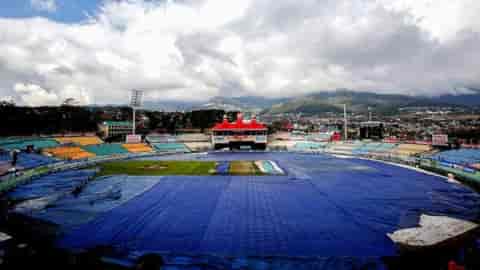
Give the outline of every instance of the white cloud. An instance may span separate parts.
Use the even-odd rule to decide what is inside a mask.
[[[2,96],[4,97],[0,97],[0,102],[14,103],[15,102],[15,98],[12,96]]]
[[[244,95],[293,96],[317,91],[347,88],[358,90],[435,95],[469,87],[480,87],[480,51],[476,48],[480,42],[480,26],[474,15],[480,11],[480,3],[471,0],[453,1],[403,0],[390,1],[306,0],[284,0],[226,1],[211,0],[195,1],[179,1],[109,0],[104,2],[98,13],[85,22],[73,24],[64,24],[41,18],[19,19],[0,19],[0,96],[14,96],[24,104],[60,104],[69,95],[84,103],[126,103],[130,89],[146,89],[146,99],[175,99],[204,100],[217,95]],[[39,87],[28,91],[16,91],[17,84],[26,88]]]
[[[60,105],[58,96],[54,93],[46,90],[37,85],[33,84],[27,84],[17,83],[14,87],[15,91],[19,94],[22,102],[29,106],[48,105]]]
[[[395,1],[385,0],[377,0],[388,9],[395,11],[407,12],[419,27],[427,31],[434,37],[441,41],[450,39],[454,39],[459,32],[467,30],[478,30],[480,27],[480,22],[475,18],[478,16],[479,6],[478,1],[474,0],[463,0],[459,1],[443,0],[399,0]]]
[[[82,105],[90,104],[90,99],[85,90],[81,89],[74,85],[67,84],[63,88],[56,90],[58,91],[47,90],[36,84],[32,84],[16,83],[13,88],[20,99],[21,103],[25,104],[29,106],[52,105],[59,105],[63,103],[66,99],[71,98],[75,100],[77,104]]]
[[[30,0],[30,3],[33,8],[40,11],[53,12],[55,12],[57,9],[57,5],[55,0]]]

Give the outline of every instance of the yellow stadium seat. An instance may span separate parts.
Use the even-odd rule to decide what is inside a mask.
[[[399,155],[410,156],[426,152],[431,150],[431,146],[427,145],[411,144],[400,144],[397,148],[393,150],[393,153]]]
[[[95,154],[88,152],[84,150],[79,147],[73,146],[63,146],[59,147],[44,149],[44,152],[51,154],[57,158],[73,160],[88,158],[96,156],[95,155]]]
[[[136,153],[151,152],[153,151],[151,147],[145,144],[140,143],[138,144],[123,144],[122,146],[130,152],[132,153]]]
[[[101,139],[95,136],[78,136],[74,137],[56,137],[55,140],[62,144],[67,143],[71,143],[83,146],[88,145],[102,144],[103,142]]]

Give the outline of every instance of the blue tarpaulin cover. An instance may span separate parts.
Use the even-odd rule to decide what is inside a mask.
[[[23,201],[24,200],[35,199],[49,196],[57,194],[67,194],[79,187],[86,184],[89,178],[95,174],[95,170],[70,170],[48,175],[35,180],[27,184],[19,186],[7,194],[10,199]]]
[[[480,218],[480,197],[467,187],[447,182],[442,178],[403,168],[378,162],[358,159],[341,159],[325,155],[281,153],[213,153],[206,155],[194,154],[160,157],[156,159],[213,160],[217,161],[240,160],[273,160],[286,171],[286,175],[274,176],[177,176],[151,177],[157,182],[138,183],[135,194],[122,202],[103,208],[71,229],[58,241],[58,246],[69,249],[87,249],[99,246],[109,246],[127,257],[136,257],[149,253],[188,255],[189,261],[196,256],[213,254],[232,258],[251,258],[259,256],[274,256],[250,265],[254,269],[262,269],[267,264],[282,269],[357,269],[370,265],[369,269],[381,269],[380,257],[397,255],[396,247],[386,234],[402,228],[417,226],[420,214],[443,215],[474,221]],[[90,209],[89,201],[94,198],[95,192],[89,192],[78,197],[78,209]],[[52,221],[70,217],[58,209],[50,213],[48,208],[41,211]],[[126,176],[113,176],[91,182],[87,185],[100,185],[104,181]],[[315,259],[300,265],[294,263],[297,259],[306,257]],[[128,176],[127,181],[134,182],[143,177]],[[75,197],[66,197],[68,204],[75,205]],[[130,189],[125,185],[122,190]]]
[[[141,176],[137,177],[123,176],[111,176],[98,178],[91,182],[82,189],[80,193],[69,194],[49,204],[47,209],[35,212],[31,215],[37,218],[58,224],[65,231],[92,220],[99,214],[110,210],[124,203],[149,189],[159,181],[161,177],[155,177]]]
[[[229,169],[230,163],[227,161],[219,161],[216,166],[216,173],[219,174],[225,175],[229,173]]]
[[[40,166],[50,164],[55,162],[55,160],[49,157],[38,154],[32,153],[26,153],[22,152],[18,154],[17,159],[17,166],[26,169],[34,168]],[[4,152],[0,154],[0,162],[9,162],[9,164],[12,160],[12,155],[8,152]]]

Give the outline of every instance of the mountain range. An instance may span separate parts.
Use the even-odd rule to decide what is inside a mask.
[[[170,111],[181,111],[211,109],[220,109],[228,111],[244,111],[256,113],[265,113],[269,114],[286,113],[294,113],[319,114],[329,112],[341,112],[343,109],[343,104],[347,104],[349,111],[358,112],[366,112],[369,108],[381,113],[398,112],[399,108],[410,107],[462,107],[464,108],[480,106],[480,92],[471,94],[445,95],[433,97],[419,96],[412,96],[396,94],[380,94],[368,92],[362,92],[347,90],[338,90],[334,91],[321,92],[293,98],[270,98],[255,96],[231,97],[215,97],[205,102],[172,101],[162,102],[147,101],[144,105],[144,109]]]

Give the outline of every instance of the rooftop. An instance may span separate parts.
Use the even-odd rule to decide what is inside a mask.
[[[213,128],[214,131],[225,130],[267,130],[267,128],[263,123],[257,122],[255,117],[248,121],[243,119],[243,116],[240,112],[237,116],[237,120],[234,122],[229,122],[226,117],[223,120],[223,122],[216,124]]]

